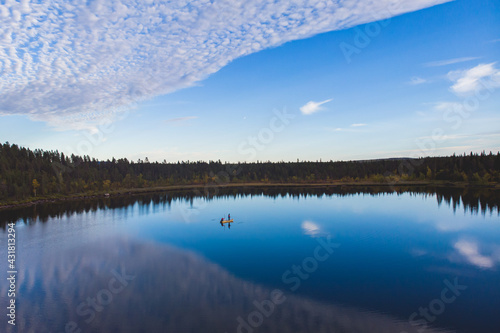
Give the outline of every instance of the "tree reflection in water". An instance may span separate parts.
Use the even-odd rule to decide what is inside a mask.
[[[435,196],[439,206],[444,202],[456,211],[461,206],[466,213],[477,214],[495,213],[500,214],[500,190],[487,188],[419,187],[397,187],[333,186],[325,187],[319,186],[317,187],[277,187],[257,188],[253,187],[233,188],[225,188],[219,189],[216,195],[211,194],[203,197],[209,200],[216,198],[231,198],[262,195],[274,198],[290,196],[297,199],[305,197],[338,196],[352,196],[362,194],[366,194],[374,196],[389,195],[399,195],[407,193],[416,196]],[[72,200],[41,204],[31,206],[0,210],[0,224],[4,230],[7,223],[21,220],[28,225],[37,221],[45,222],[52,218],[61,218],[75,214],[92,212],[102,209],[126,209],[136,204],[143,207],[152,205],[153,209],[160,207],[170,207],[172,201],[183,200],[192,204],[194,199],[201,197],[190,190],[170,191],[166,192],[82,200]]]

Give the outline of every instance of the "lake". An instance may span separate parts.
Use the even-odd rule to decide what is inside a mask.
[[[0,211],[2,276],[0,325],[8,332],[267,332],[470,332],[497,332],[500,325],[500,243],[499,190],[465,189],[319,187],[315,188],[254,188],[218,190],[206,196],[193,191],[182,191],[53,203]],[[10,221],[15,223],[17,251],[16,329],[7,324],[7,225]],[[221,225],[220,220],[229,213],[235,222]]]

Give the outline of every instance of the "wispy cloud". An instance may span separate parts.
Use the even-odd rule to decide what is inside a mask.
[[[193,119],[197,119],[199,117],[195,116],[185,116],[187,117],[172,118],[164,121],[167,123],[172,123],[181,122]]]
[[[320,0],[274,1],[216,1],[194,0],[187,3],[183,1],[136,1],[130,0],[74,2],[55,0],[51,1],[6,1],[0,9],[0,114],[22,114],[60,126],[83,126],[84,122],[60,121],[76,114],[98,111],[113,113],[130,104],[193,85],[223,67],[234,59],[294,40],[305,38],[324,32],[343,29],[444,3],[450,0],[387,0],[383,1],[357,0],[324,1]]]
[[[304,106],[300,107],[300,111],[305,115],[309,115],[324,109],[320,106],[331,101],[333,100],[331,99],[329,99],[321,102],[317,102],[311,101],[305,104]]]
[[[460,63],[480,59],[480,57],[464,57],[460,58],[456,58],[445,60],[429,62],[424,64],[425,67],[437,67]]]
[[[350,125],[348,125],[350,126],[345,128],[339,127],[335,128],[329,127],[325,127],[325,130],[332,132],[360,132],[363,130],[359,128],[362,127],[364,127],[368,125],[364,123],[354,123]]]
[[[453,71],[448,73],[448,78],[454,83],[451,87],[451,91],[459,95],[477,92],[486,89],[498,87],[500,86],[500,71],[495,67],[495,63],[488,64],[481,64],[468,70],[460,71]]]
[[[434,104],[434,109],[437,111],[442,111],[455,110],[459,111],[464,109],[464,105],[463,104],[458,102],[454,102],[442,101],[443,102],[438,102]]]
[[[412,77],[408,83],[412,85],[417,85],[429,82],[427,80],[419,77]]]

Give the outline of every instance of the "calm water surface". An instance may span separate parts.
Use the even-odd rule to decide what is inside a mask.
[[[193,196],[190,192],[171,193],[46,205],[0,212],[2,270],[0,331],[15,332],[391,332],[397,333],[409,332],[500,332],[500,226],[498,191],[401,191],[393,193],[368,189],[364,191],[280,190],[226,192],[210,198]],[[5,223],[9,221],[16,221],[17,249],[17,326],[7,325],[6,238]],[[234,220],[233,224],[221,226],[220,219],[230,213]]]

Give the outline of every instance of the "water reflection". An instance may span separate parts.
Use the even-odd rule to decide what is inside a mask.
[[[481,269],[491,269],[500,263],[500,246],[495,244],[480,244],[477,240],[465,239],[459,239],[453,246],[456,251],[456,255],[452,257],[452,260],[458,257],[458,259],[463,259],[462,261],[464,261]],[[459,261],[461,260],[454,260]]]
[[[271,298],[271,291],[277,288],[289,292],[300,276],[301,287],[286,296],[287,302],[274,305],[272,313],[255,332],[401,332],[416,333],[422,326],[408,327],[409,316],[441,295],[445,280],[467,285],[467,289],[432,322],[432,326],[458,329],[462,332],[496,332],[498,322],[496,312],[500,305],[499,270],[500,266],[499,221],[498,216],[477,216],[498,204],[495,190],[437,189],[433,191],[402,188],[393,193],[386,188],[351,188],[275,188],[220,191],[217,196],[195,197],[191,191],[161,193],[48,204],[0,212],[3,221],[17,221],[18,261],[20,272],[18,319],[25,332],[64,332],[66,324],[74,332],[137,332],[171,331],[176,332],[238,332],[238,317],[247,322],[257,305]],[[330,235],[341,247],[326,261],[311,261],[319,241]],[[293,267],[313,267],[319,268],[305,280]],[[234,213],[234,222],[220,225],[220,218],[229,212]],[[254,328],[241,326],[240,333],[248,333]],[[6,247],[0,247],[0,256],[6,257]],[[371,314],[358,309],[373,310],[380,314]],[[0,282],[1,293],[5,296],[5,285]],[[188,223],[184,212],[193,213]],[[0,307],[4,307],[5,298],[0,298]],[[282,277],[289,269],[293,274]],[[485,211],[474,207],[489,207]],[[249,319],[260,321],[257,315]]]
[[[304,234],[314,238],[315,237],[321,236],[325,236],[326,232],[322,230],[322,227],[317,223],[309,220],[305,220],[307,221],[302,222],[301,227],[303,231]]]
[[[264,287],[235,277],[220,267],[195,254],[166,245],[115,237],[66,251],[56,251],[47,253],[33,252],[19,273],[18,332],[75,332],[80,329],[84,332],[243,332],[400,332],[415,332],[415,327],[382,314],[370,313],[338,305],[324,304],[291,294],[281,295],[273,306],[269,306],[273,293]],[[1,291],[4,296],[7,287],[2,283]],[[10,326],[6,332],[15,332]],[[428,329],[429,333],[439,330]]]
[[[149,214],[149,209],[156,211],[160,209],[170,209],[173,201],[186,201],[192,206],[195,199],[202,198],[209,201],[218,198],[239,198],[265,195],[272,198],[287,197],[298,200],[310,197],[337,196],[342,197],[363,194],[374,196],[380,196],[394,194],[399,195],[407,193],[413,196],[435,196],[439,206],[444,202],[455,211],[462,207],[465,213],[476,214],[496,213],[500,215],[500,190],[488,188],[455,188],[433,187],[365,187],[331,186],[329,187],[304,187],[234,188],[219,189],[217,194],[209,194],[201,196],[190,190],[136,195],[122,196],[107,198],[81,200],[57,202],[17,208],[0,210],[0,225],[4,228],[7,223],[21,220],[28,225],[38,221],[45,222],[52,218],[60,218],[69,217],[75,214],[94,212],[98,210],[112,210],[117,212],[121,209],[126,211],[130,206],[139,205],[139,215]]]

